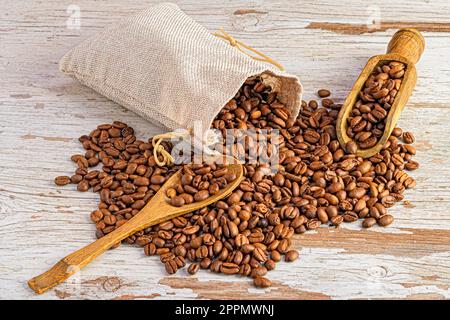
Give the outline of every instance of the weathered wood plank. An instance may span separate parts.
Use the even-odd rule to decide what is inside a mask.
[[[276,284],[268,290],[255,290],[246,279],[203,272],[192,278],[183,270],[174,276],[167,277],[158,259],[145,257],[141,249],[125,246],[107,253],[68,282],[38,298],[26,287],[26,280],[50,267],[63,256],[94,240],[94,227],[89,220],[89,212],[95,208],[98,195],[78,192],[72,187],[56,188],[52,181],[55,176],[72,172],[73,166],[68,157],[81,149],[76,138],[102,122],[122,120],[136,128],[139,137],[148,137],[162,130],[59,73],[57,64],[63,53],[114,20],[159,1],[141,2],[122,0],[99,1],[79,0],[77,4],[81,10],[81,29],[73,30],[66,27],[68,16],[66,9],[73,1],[25,1],[3,0],[4,8],[0,13],[0,143],[3,149],[0,157],[0,298],[114,299],[235,298],[300,298],[313,299],[348,298],[450,298],[450,169],[448,157],[450,109],[450,68],[449,1],[374,1],[381,11],[380,27],[375,30],[366,26],[377,9],[353,0],[343,4],[328,0],[307,2],[283,1],[213,1],[199,0],[177,1],[182,9],[212,31],[222,26],[239,39],[277,59],[292,73],[301,77],[307,99],[315,97],[314,91],[322,87],[330,88],[339,101],[343,99],[369,56],[384,52],[390,37],[398,27],[415,26],[424,31],[428,47],[418,65],[419,82],[398,125],[416,134],[420,169],[411,174],[418,180],[417,188],[406,193],[410,206],[397,205],[389,211],[397,218],[393,226],[385,229],[361,230],[359,222],[338,229],[324,229],[296,237],[295,246],[301,249],[301,258],[292,264],[282,263],[269,276]]]

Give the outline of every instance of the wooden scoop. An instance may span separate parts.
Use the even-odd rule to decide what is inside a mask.
[[[230,164],[228,167],[229,173],[235,173],[236,179],[227,185],[216,194],[203,201],[196,202],[179,207],[175,207],[169,204],[166,194],[167,189],[179,183],[181,178],[181,170],[177,171],[159,190],[140,212],[126,223],[110,233],[87,246],[67,256],[61,260],[49,270],[44,273],[29,280],[28,284],[36,293],[41,294],[65,280],[85,266],[98,256],[116,244],[128,237],[141,230],[160,223],[186,213],[194,211],[216,202],[230,194],[240,183],[243,177],[243,166],[240,164]]]
[[[387,54],[375,56],[369,59],[345,101],[338,116],[336,129],[338,139],[342,148],[345,148],[346,143],[352,140],[347,134],[348,125],[347,121],[352,109],[358,98],[359,93],[368,78],[377,67],[391,61],[398,61],[406,64],[406,71],[403,77],[402,83],[388,114],[384,132],[375,146],[367,149],[357,149],[356,155],[365,158],[371,157],[380,151],[387,141],[396,125],[401,113],[407,102],[412,92],[417,80],[417,75],[415,66],[424,50],[425,44],[424,38],[418,30],[414,29],[400,29],[394,34],[387,47]]]

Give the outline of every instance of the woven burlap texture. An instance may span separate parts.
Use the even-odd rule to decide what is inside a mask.
[[[60,70],[77,79],[82,83],[126,108],[135,112],[149,121],[165,127],[172,131],[179,128],[191,130],[195,121],[199,121],[203,133],[210,128],[212,121],[220,110],[236,93],[249,76],[263,74],[264,81],[278,92],[278,98],[291,110],[293,118],[297,116],[301,105],[302,87],[297,77],[280,72],[269,64],[257,61],[240,52],[229,43],[216,37],[203,27],[181,11],[174,3],[163,3],[137,13],[109,26],[69,51],[60,61]]]

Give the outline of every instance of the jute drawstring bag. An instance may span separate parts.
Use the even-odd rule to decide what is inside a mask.
[[[297,77],[280,71],[282,67],[270,58],[238,41],[223,31],[214,35],[181,11],[174,3],[163,3],[139,12],[105,28],[66,53],[60,62],[61,71],[76,78],[82,83],[126,108],[131,110],[153,123],[164,126],[170,130],[185,129],[190,133],[197,122],[203,135],[210,128],[214,118],[220,110],[236,93],[249,76],[260,75],[266,85],[278,93],[277,97],[291,112],[291,117],[297,117],[301,104],[302,87]],[[162,163],[171,158],[169,154],[165,154],[160,140],[154,140],[155,150],[164,159]],[[173,136],[169,134],[159,137],[164,138]],[[246,53],[250,49],[252,54]]]

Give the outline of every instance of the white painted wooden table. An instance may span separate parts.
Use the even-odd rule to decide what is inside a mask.
[[[189,0],[177,2],[182,9],[212,31],[222,26],[239,39],[276,58],[292,73],[300,76],[305,90],[305,98],[311,98],[319,87],[332,88],[335,97],[343,99],[370,55],[383,53],[391,35],[400,27],[413,26],[423,31],[427,44],[425,53],[417,66],[419,77],[416,89],[401,119],[400,126],[416,134],[420,169],[413,173],[418,182],[417,187],[406,194],[412,205],[397,205],[389,211],[397,217],[391,228],[362,230],[359,222],[336,229],[327,228],[295,237],[295,244],[301,251],[301,258],[292,264],[280,263],[270,276],[275,285],[267,290],[254,289],[246,279],[203,272],[188,278],[185,270],[167,277],[157,257],[146,258],[141,249],[125,245],[102,256],[74,278],[41,296],[36,296],[25,284],[29,278],[47,269],[63,256],[94,240],[94,226],[88,219],[97,202],[97,194],[77,192],[73,187],[58,188],[52,183],[55,176],[72,172],[74,166],[67,157],[81,150],[77,137],[103,122],[122,120],[135,127],[139,137],[147,137],[162,130],[58,72],[58,61],[66,51],[107,24],[158,1],[110,0],[106,1],[78,0],[63,1],[0,0],[0,216],[0,298],[95,299],[260,298],[328,299],[345,298],[357,299],[376,298],[450,298],[450,165],[449,160],[450,132],[450,3],[445,0],[421,1],[370,1],[376,5],[369,7],[356,0],[343,3],[335,1],[247,1]],[[77,7],[81,10],[81,29],[67,28],[68,11]],[[367,23],[374,19],[376,30],[368,29]],[[381,20],[377,22],[377,11],[381,12]]]

